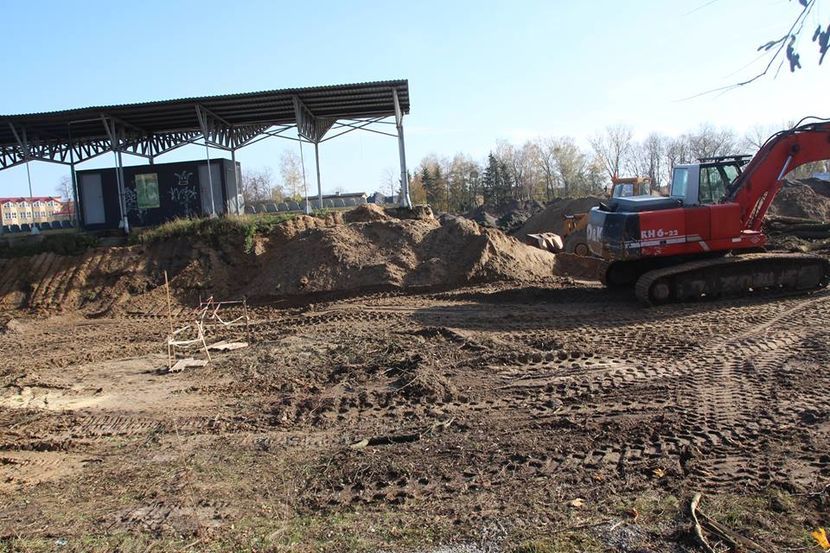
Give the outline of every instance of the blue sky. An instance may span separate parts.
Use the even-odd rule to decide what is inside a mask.
[[[808,36],[802,48],[803,71],[764,79],[740,90],[688,100],[681,99],[750,76],[764,65],[754,48],[783,34],[798,11],[797,1],[783,0],[565,1],[561,0],[370,2],[147,1],[124,8],[121,2],[22,2],[3,0],[1,25],[3,41],[0,113],[9,114],[279,88],[401,78],[409,79],[413,111],[404,119],[410,168],[428,153],[451,156],[459,150],[483,158],[499,139],[520,142],[538,136],[571,135],[580,142],[612,122],[631,124],[640,137],[653,130],[673,135],[708,122],[742,132],[756,124],[775,125],[807,115],[829,116],[830,61],[820,67]],[[378,190],[385,171],[397,169],[397,145],[393,139],[357,132],[321,145],[323,190]],[[297,149],[297,143],[272,139],[238,152],[243,168],[276,167],[283,148]],[[51,194],[67,168],[53,164],[31,163],[35,194]],[[0,196],[28,193],[24,167],[0,171]],[[205,148],[189,147],[159,158],[158,162],[203,158]],[[820,0],[817,16],[826,25],[830,20],[830,6]],[[111,163],[110,155],[80,166],[84,169]],[[807,36],[816,25],[810,21]]]

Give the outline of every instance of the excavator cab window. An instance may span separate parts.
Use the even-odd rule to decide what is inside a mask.
[[[613,190],[612,196],[616,198],[619,197],[629,197],[634,196],[634,184],[628,183],[623,184],[618,184],[614,185]]]
[[[725,195],[727,187],[739,175],[739,167],[729,164],[719,164],[710,166],[701,166],[700,171],[699,196],[698,200],[700,204],[712,204],[720,202]]]
[[[685,167],[676,167],[673,172],[670,196],[678,198],[686,198],[688,183],[689,170]]]

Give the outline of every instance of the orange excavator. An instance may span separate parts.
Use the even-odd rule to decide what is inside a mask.
[[[830,119],[807,123],[803,120],[797,126],[771,136],[754,156],[734,156],[703,158],[698,163],[675,166],[669,196],[613,198],[590,211],[586,231],[590,252],[608,263],[601,280],[608,286],[633,286],[638,300],[650,305],[773,289],[778,290],[809,291],[825,287],[830,281],[830,260],[814,255],[764,253],[766,238],[761,229],[764,216],[781,187],[784,175],[801,165],[830,158]]]

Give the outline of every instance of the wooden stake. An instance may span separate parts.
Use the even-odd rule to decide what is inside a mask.
[[[201,321],[197,321],[198,336],[202,343],[208,362],[210,362],[211,358],[204,334],[202,325]]]
[[[169,327],[171,335],[173,334],[173,324],[172,315],[170,294],[168,276],[167,272],[165,269],[164,274],[165,286],[167,307],[168,315]]]
[[[246,337],[249,342],[251,341],[250,331],[249,324],[249,317],[247,307],[247,298],[243,296],[243,301],[242,299],[243,306],[243,310],[245,321],[245,327]]]

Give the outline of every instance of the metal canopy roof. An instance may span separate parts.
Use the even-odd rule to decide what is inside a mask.
[[[181,146],[205,139],[212,147],[234,150],[266,136],[278,136],[289,128],[297,128],[301,137],[309,142],[320,143],[330,129],[346,128],[345,132],[362,128],[394,115],[398,120],[409,111],[409,93],[407,80],[384,81],[289,89],[118,105],[92,107],[50,112],[15,115],[0,115],[0,170],[33,160],[50,161],[60,163],[79,163],[113,150],[151,158]]]

